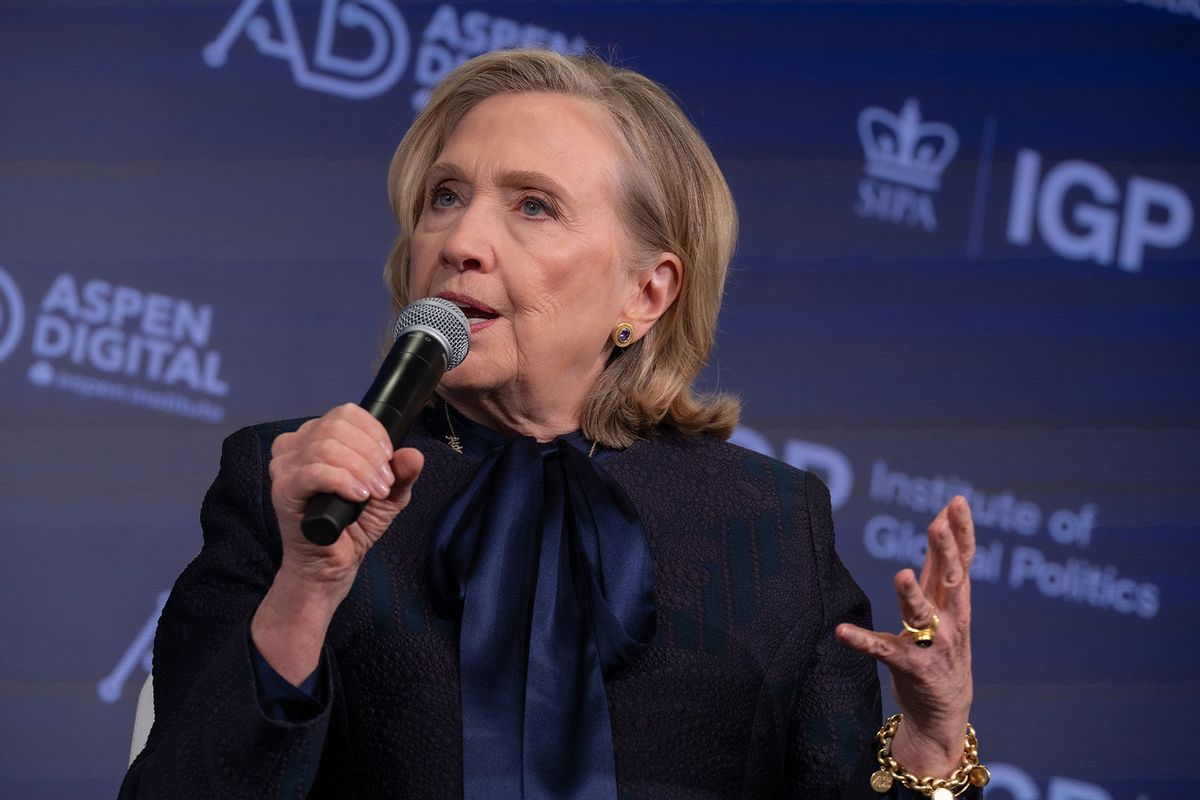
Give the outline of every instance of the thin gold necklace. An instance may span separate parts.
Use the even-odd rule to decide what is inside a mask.
[[[449,435],[445,437],[449,447],[459,454],[463,454],[463,447],[459,438],[456,434],[453,427],[448,410],[449,406],[447,402],[443,401],[445,416],[449,431]]]
[[[462,444],[454,429],[449,412],[449,404],[443,400],[444,411],[449,433],[445,437],[448,446],[457,453],[461,454],[464,452]],[[587,455],[589,459],[594,455],[598,442],[594,441]]]

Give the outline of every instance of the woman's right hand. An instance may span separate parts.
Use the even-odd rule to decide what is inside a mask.
[[[420,452],[410,448],[393,451],[384,427],[359,405],[344,403],[317,419],[306,421],[297,431],[280,435],[274,441],[270,466],[272,497],[282,536],[284,568],[326,590],[340,601],[350,589],[362,559],[410,500],[412,486],[424,465]],[[333,544],[326,546],[312,544],[302,534],[300,524],[308,501],[317,494],[331,492],[351,501],[370,501],[356,522],[347,527]]]
[[[281,565],[252,622],[251,635],[261,654],[281,676],[298,685],[316,666],[326,630],[334,612],[350,590],[363,558],[410,500],[412,487],[423,468],[423,455],[411,447],[393,451],[384,427],[360,406],[346,403],[274,440],[270,465],[272,500],[280,528],[283,552]],[[302,535],[300,523],[309,499],[327,491],[353,501],[370,501],[356,522],[347,527],[332,545],[314,545]]]

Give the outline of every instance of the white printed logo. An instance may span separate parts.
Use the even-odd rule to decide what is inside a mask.
[[[1039,788],[1037,783],[1025,769],[1006,763],[994,763],[989,761],[990,780],[988,784],[988,797],[1003,796],[1018,800],[1112,800],[1112,795],[1100,785],[1061,776],[1051,776],[1048,780],[1044,794]],[[1146,795],[1141,795],[1139,800],[1144,800]]]
[[[364,99],[378,96],[392,87],[402,75],[407,62],[410,47],[408,31],[402,16],[388,0],[322,0],[311,68],[306,58],[289,0],[270,0],[276,26],[259,12],[267,0],[243,0],[215,40],[203,49],[204,62],[215,69],[223,66],[234,42],[244,33],[261,54],[289,62],[296,85],[350,99]],[[364,32],[370,41],[370,51],[362,58],[351,58],[335,53],[335,43],[340,28],[358,28],[359,39]]]
[[[26,374],[31,385],[120,402],[215,423],[224,418],[224,408],[215,401],[227,396],[230,388],[221,376],[221,353],[210,346],[213,317],[212,306],[94,278],[80,281],[70,273],[60,273],[37,305],[30,308],[32,362]],[[14,280],[0,268],[0,363],[13,353],[24,329],[25,309]]]
[[[204,63],[215,69],[225,65],[231,48],[244,35],[260,54],[288,62],[296,85],[347,99],[363,100],[379,96],[396,85],[405,73],[412,45],[407,24],[391,0],[322,0],[311,59],[306,56],[305,48],[290,0],[265,0],[243,0],[220,32],[203,50]],[[433,86],[452,69],[477,54],[510,47],[542,47],[569,54],[582,54],[588,46],[583,38],[475,10],[460,14],[453,5],[439,4],[423,32],[415,57],[414,78],[417,88],[412,95],[412,106],[417,112],[425,106]],[[352,59],[347,51],[360,50],[369,42],[366,54]]]
[[[928,540],[922,531],[926,522],[956,495],[962,495],[969,501],[979,540],[970,571],[971,579],[981,584],[1007,585],[1012,591],[1035,592],[1048,599],[1149,619],[1156,617],[1161,607],[1161,591],[1157,585],[1128,577],[1115,565],[1089,561],[1078,554],[1092,546],[1100,508],[1091,502],[1079,508],[1059,508],[1048,512],[1031,499],[1018,497],[1009,491],[987,491],[953,475],[917,475],[896,470],[880,457],[873,462],[868,489],[868,501],[887,507],[869,519],[863,529],[863,548],[874,558],[920,568],[925,558]],[[1068,551],[1056,557],[1037,537],[1045,537]],[[984,537],[987,530],[1008,536],[1014,543]],[[916,512],[918,520],[908,519],[908,512]]]
[[[1200,0],[1126,0],[1126,2],[1161,9],[1177,15],[1188,16],[1196,20],[1200,20]]]
[[[1035,227],[1048,247],[1059,256],[1077,261],[1090,260],[1105,267],[1114,263],[1124,271],[1137,272],[1142,268],[1146,246],[1168,249],[1184,244],[1191,234],[1194,215],[1191,202],[1182,190],[1171,184],[1135,175],[1127,183],[1123,208],[1119,208],[1122,193],[1116,181],[1106,170],[1089,161],[1069,160],[1055,165],[1042,174],[1042,155],[1033,149],[1021,149],[1017,155],[1007,230],[1007,241],[1017,245],[1028,245],[1032,240]]]
[[[867,176],[860,180],[856,210],[859,216],[932,231],[936,230],[937,224],[931,193],[939,189],[941,176],[957,152],[959,141],[956,131],[945,123],[922,121],[917,98],[908,98],[898,115],[877,106],[866,107],[858,117],[858,131],[866,159],[865,170]]]
[[[841,451],[829,446],[796,438],[789,438],[785,442],[779,459],[796,468],[814,472],[820,476],[829,489],[832,509],[836,510],[842,507],[851,496],[854,480],[854,472],[849,460]],[[729,438],[729,442],[773,458],[777,455],[769,440],[759,432],[744,425],[739,425]]]
[[[583,54],[588,46],[582,36],[570,36],[560,31],[553,31],[535,24],[522,24],[508,18],[490,15],[474,9],[460,15],[453,5],[445,4],[438,7],[423,33],[414,68],[414,79],[420,87],[412,97],[412,106],[417,112],[425,106],[431,90],[449,71],[470,58],[485,52],[512,47],[546,48],[565,54]]]
[[[97,683],[97,694],[102,701],[109,704],[116,703],[122,695],[124,687],[133,672],[139,665],[148,673],[152,670],[153,641],[159,618],[168,598],[168,591],[158,594],[154,610],[125,651],[112,671]]]
[[[20,339],[24,324],[24,310],[22,298],[15,283],[6,271],[0,268],[0,362],[4,361],[14,350]]]

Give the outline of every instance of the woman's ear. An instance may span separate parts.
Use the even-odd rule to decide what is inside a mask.
[[[682,285],[683,267],[680,259],[674,253],[664,252],[658,255],[651,266],[637,274],[637,292],[623,310],[623,316],[620,321],[631,323],[634,327],[638,338],[644,335],[665,312],[677,298]]]

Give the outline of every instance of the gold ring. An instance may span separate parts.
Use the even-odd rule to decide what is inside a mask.
[[[927,648],[932,647],[940,621],[938,615],[935,610],[932,616],[932,620],[927,626],[919,628],[912,626],[902,618],[901,623],[907,633],[911,634],[914,638],[914,642],[918,647]]]

